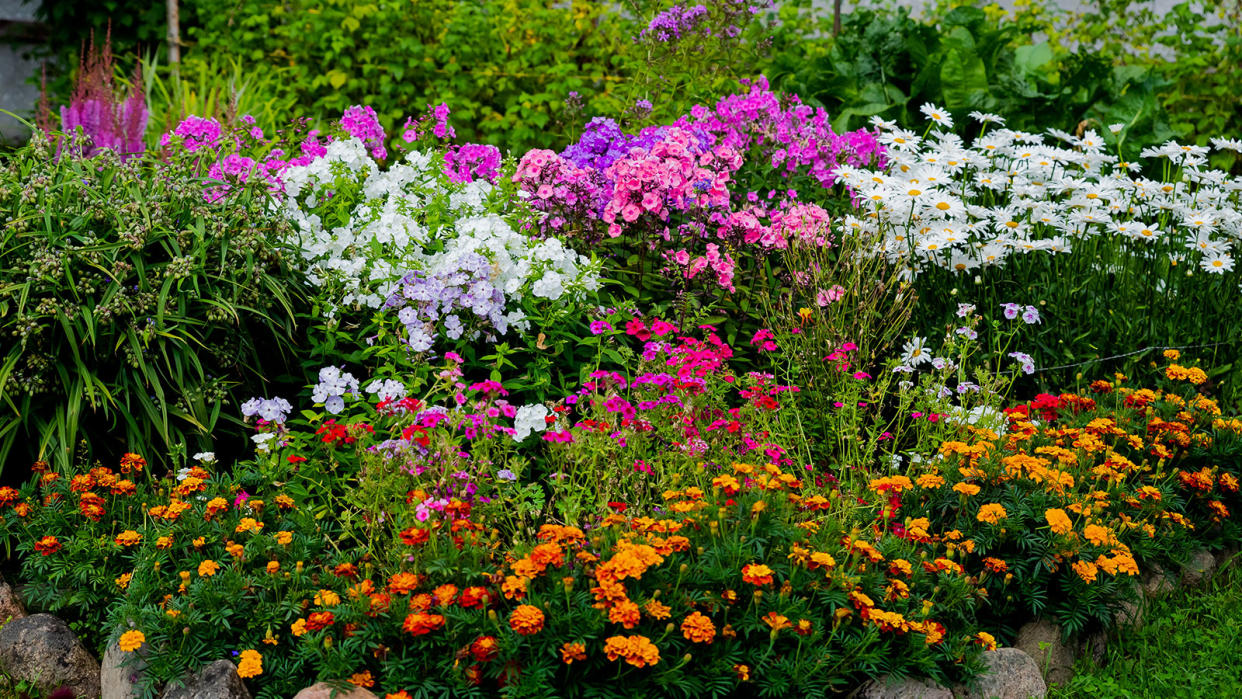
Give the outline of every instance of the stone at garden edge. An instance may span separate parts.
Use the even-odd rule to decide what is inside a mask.
[[[0,629],[0,672],[13,680],[30,682],[44,696],[59,688],[69,689],[78,697],[97,697],[100,692],[100,667],[76,636],[62,620],[50,614],[36,614],[12,620]]]

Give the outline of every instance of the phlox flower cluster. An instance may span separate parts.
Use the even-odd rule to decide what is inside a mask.
[[[943,110],[927,108],[934,130],[925,138],[878,119],[888,167],[861,168],[845,164],[834,171],[855,194],[860,213],[845,220],[844,230],[880,237],[876,253],[905,266],[910,276],[935,267],[961,274],[1026,255],[1062,255],[1100,241],[1116,241],[1130,259],[1165,260],[1172,266],[1191,259],[1208,273],[1223,274],[1234,268],[1233,252],[1242,233],[1241,179],[1205,167],[1208,148],[1170,143],[1143,151],[1142,157],[1163,160],[1168,175],[1162,182],[1141,176],[1139,164],[1124,162],[1106,150],[1105,140],[1090,129],[1079,137],[1052,129],[1048,137],[1001,128],[985,132],[969,144],[946,129]],[[989,124],[999,122],[997,117],[980,114]]]
[[[704,5],[700,4],[692,6],[675,5],[657,14],[639,34],[640,39],[648,38],[661,42],[667,42],[679,39],[684,35],[696,31],[708,16],[708,8]]]
[[[493,183],[497,182],[501,160],[501,152],[494,146],[483,144],[465,144],[451,147],[444,154],[445,172],[451,182],[457,183],[470,182],[477,178]]]
[[[241,411],[244,417],[257,417],[270,423],[284,423],[292,409],[291,403],[280,397],[269,398],[255,397],[242,404]]]
[[[635,41],[646,41],[661,44],[674,45],[693,36],[709,39],[737,39],[755,16],[775,5],[771,1],[755,3],[750,0],[724,0],[706,5],[674,5],[656,14],[638,35]]]
[[[357,137],[330,142],[323,156],[285,171],[282,176],[286,196],[281,208],[297,228],[296,244],[309,279],[338,306],[396,309],[409,332],[411,345],[419,351],[429,350],[439,327],[452,339],[477,336],[478,321],[486,321],[490,333],[503,333],[524,319],[522,304],[530,298],[558,302],[599,288],[597,267],[554,237],[534,238],[513,228],[511,206],[487,179],[460,180],[436,164],[434,155],[415,150],[386,170],[380,170]]]
[[[375,159],[382,160],[387,157],[387,151],[384,145],[385,133],[373,108],[369,106],[361,106],[355,105],[346,109],[339,123],[341,127],[347,134],[364,142],[370,153]]]
[[[345,408],[344,396],[348,394],[357,394],[359,387],[358,381],[352,374],[343,371],[337,367],[328,366],[320,369],[318,376],[318,382],[312,389],[312,399],[317,403],[324,403],[325,409],[329,414],[338,414]]]
[[[836,182],[832,172],[838,163],[872,164],[883,156],[872,132],[859,132],[842,138],[831,131],[825,112],[801,105],[794,96],[785,105],[761,78],[744,94],[723,98],[713,109],[698,106],[672,125],[648,127],[637,135],[626,135],[612,120],[596,118],[589,123],[581,139],[558,155],[544,149],[526,153],[514,177],[527,195],[531,207],[544,214],[538,224],[544,231],[570,231],[583,237],[635,235],[660,248],[669,272],[691,280],[710,269],[718,285],[731,290],[737,264],[724,244],[747,246],[758,254],[787,247],[792,241],[821,246],[830,244],[827,212],[816,205],[796,203],[793,191],[781,194],[735,193],[739,169],[752,166],[782,178],[809,173],[827,187]]]

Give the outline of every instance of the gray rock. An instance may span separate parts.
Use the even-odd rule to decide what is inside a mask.
[[[1142,584],[1138,580],[1130,579],[1130,598],[1120,603],[1120,607],[1114,615],[1114,625],[1119,628],[1137,628],[1143,625],[1147,606]]]
[[[0,625],[9,620],[21,618],[27,616],[27,612],[19,594],[6,582],[0,580]]]
[[[1144,596],[1149,599],[1162,598],[1173,592],[1176,587],[1176,580],[1170,576],[1161,566],[1153,564],[1151,570],[1144,576],[1142,586]]]
[[[928,680],[909,678],[897,680],[885,676],[868,682],[862,687],[859,695],[860,699],[952,699],[953,695],[950,690],[935,684]]]
[[[1216,560],[1208,550],[1201,549],[1193,553],[1190,559],[1182,571],[1182,581],[1185,586],[1196,587],[1204,584],[1210,579],[1216,567]]]
[[[1027,623],[1020,628],[1013,645],[1034,659],[1041,670],[1043,678],[1047,683],[1064,684],[1072,678],[1077,654],[1075,644],[1064,642],[1059,627],[1050,621],[1040,619]]]
[[[59,688],[69,688],[78,697],[97,697],[100,692],[100,667],[76,636],[61,619],[49,614],[36,614],[12,620],[0,629],[0,674],[5,674],[15,681],[27,681],[43,694],[48,694]]]
[[[325,682],[319,682],[300,691],[295,695],[293,699],[378,699],[376,695],[366,689],[345,683],[338,685],[342,688],[334,690],[332,685]]]
[[[146,663],[145,659],[147,649],[146,645],[134,652],[126,652],[119,649],[118,641],[114,640],[107,647],[101,662],[101,685],[102,699],[137,699],[144,695],[140,688],[145,674]]]
[[[1238,546],[1234,545],[1227,547],[1216,553],[1215,558],[1218,569],[1224,569],[1236,565],[1242,560],[1242,556],[1239,555],[1240,551]]]
[[[185,678],[181,687],[174,687],[170,684],[161,695],[161,699],[250,699],[251,696],[237,672],[237,668],[232,662],[225,660],[217,660]]]
[[[1089,655],[1096,666],[1099,666],[1103,664],[1107,648],[1108,634],[1103,631],[1096,631],[1085,638],[1082,643],[1081,648],[1081,653],[1085,655]]]
[[[1002,648],[984,653],[983,658],[987,668],[983,675],[977,678],[975,686],[969,688],[961,687],[956,688],[954,694],[961,699],[1044,699],[1047,692],[1047,686],[1040,673],[1040,668],[1034,659],[1017,648]]]

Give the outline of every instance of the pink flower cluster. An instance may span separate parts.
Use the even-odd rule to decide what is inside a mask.
[[[492,183],[497,181],[501,160],[501,153],[495,146],[480,144],[466,144],[452,147],[444,153],[444,170],[451,182],[464,183],[480,178]]]
[[[373,108],[369,106],[361,106],[355,105],[346,109],[339,123],[342,129],[348,134],[361,140],[368,148],[372,156],[378,160],[386,159],[387,151],[384,145],[385,133]]]
[[[557,232],[568,226],[598,221],[608,197],[604,185],[604,176],[597,170],[580,168],[571,161],[549,150],[537,149],[527,152],[521,160],[513,177],[531,197],[532,207],[546,214],[540,225],[546,232]]]

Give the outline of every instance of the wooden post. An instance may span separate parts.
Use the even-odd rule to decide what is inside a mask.
[[[166,0],[167,35],[168,51],[168,60],[174,74],[179,70],[180,54],[179,13],[178,0]]]

